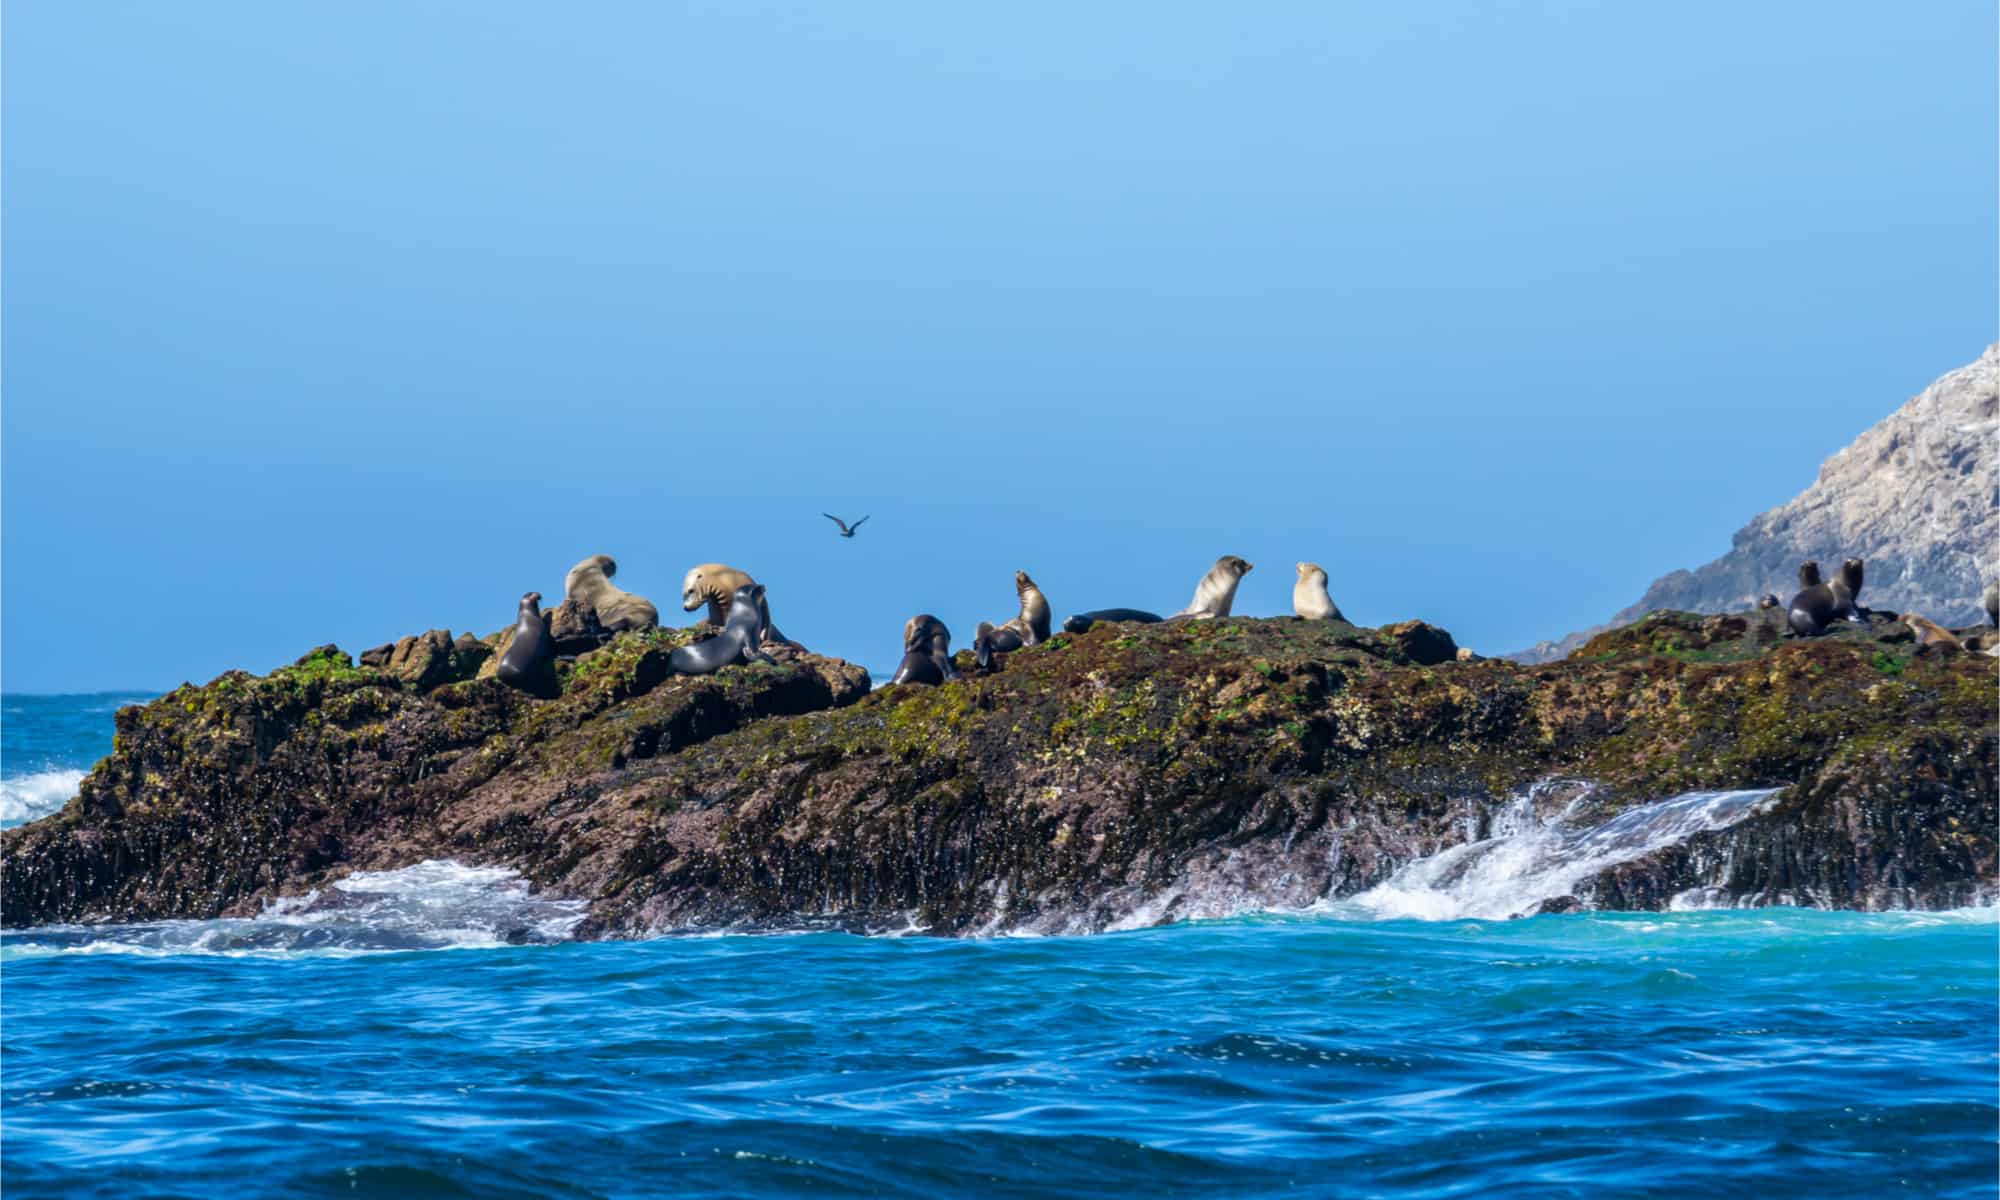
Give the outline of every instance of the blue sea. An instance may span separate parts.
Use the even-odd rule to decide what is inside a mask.
[[[578,918],[575,906],[533,895],[504,871],[433,862],[364,875],[248,920],[10,931],[0,942],[0,1180],[7,1196],[860,1196],[1847,1197],[1996,1195],[2000,1010],[1995,910],[1871,915],[1780,910],[1420,920],[1421,906],[1351,905],[1083,937],[680,936],[633,943],[506,945],[501,934],[527,926],[557,940]],[[8,697],[0,753],[6,824],[51,810],[109,744],[114,697]]]

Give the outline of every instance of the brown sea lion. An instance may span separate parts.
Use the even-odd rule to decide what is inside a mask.
[[[976,661],[982,669],[991,668],[995,654],[1003,654],[1047,640],[1051,632],[1052,615],[1049,603],[1027,572],[1018,569],[1014,578],[1021,609],[1016,617],[999,626],[982,622],[977,628],[973,647]]]
[[[618,567],[610,555],[598,554],[584,560],[568,571],[565,582],[566,598],[594,611],[601,627],[614,633],[655,628],[659,623],[658,610],[649,600],[618,588],[610,582]]]
[[[704,563],[691,568],[684,577],[683,594],[683,610],[690,612],[707,605],[706,622],[723,627],[733,597],[744,587],[756,586],[756,581],[747,573],[721,563]],[[762,641],[798,645],[778,631],[772,622],[765,591],[760,587],[757,592],[762,624]]]
[[[1903,613],[1899,619],[1915,633],[1919,653],[1960,653],[1966,650],[1965,644],[1952,632],[1917,614]]]

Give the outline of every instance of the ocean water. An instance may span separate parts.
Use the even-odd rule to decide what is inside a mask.
[[[821,932],[583,944],[564,941],[577,907],[531,894],[507,872],[438,862],[361,875],[248,920],[14,930],[0,938],[0,1185],[13,1196],[993,1196],[1774,1197],[1995,1196],[2000,1065],[2000,925],[1992,908],[1937,914],[1852,914],[1783,909],[1500,919],[1508,896],[1565,887],[1562,863],[1733,819],[1769,793],[1713,793],[1665,800],[1648,820],[1584,833],[1521,818],[1489,842],[1418,863],[1375,893],[1312,913],[1258,914],[1088,937],[861,937]],[[6,698],[4,781],[82,768],[110,742],[105,697],[26,702]]]

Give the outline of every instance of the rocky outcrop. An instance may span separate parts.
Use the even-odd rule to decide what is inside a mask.
[[[1907,627],[1850,625],[1811,643],[1781,638],[1774,614],[1667,614],[1603,636],[1560,665],[1455,660],[1444,632],[1283,619],[1102,626],[1007,655],[1002,671],[941,686],[870,690],[859,667],[788,648],[779,660],[692,678],[668,674],[667,656],[699,629],[627,633],[561,667],[561,697],[539,701],[485,678],[434,685],[324,649],[263,679],[236,672],[118,713],[116,747],[61,814],[0,834],[0,917],[8,924],[246,914],[359,869],[389,869],[433,857],[516,867],[547,894],[587,900],[586,936],[627,936],[688,927],[830,924],[969,932],[1005,928],[1080,931],[1354,895],[1439,850],[1486,835],[1511,796],[1550,778],[1592,780],[1592,803],[1608,814],[1697,788],[1785,787],[1777,808],[1578,883],[1577,905],[1658,907],[1694,893],[1724,903],[1791,901],[1850,907],[1957,905],[1991,893],[1995,878],[1996,695],[1992,660],[1975,654],[1919,654]]]
[[[1792,596],[1799,563],[1812,558],[1830,566],[1852,556],[1867,561],[1866,605],[1896,611],[1913,611],[1950,626],[1978,621],[1983,587],[2000,569],[2000,498],[1995,488],[2000,467],[2000,343],[1970,364],[1946,374],[1823,464],[1817,480],[1795,499],[1752,520],[1734,535],[1731,551],[1698,569],[1675,571],[1655,581],[1639,601],[1614,616],[1608,624],[1511,655],[1523,662],[1553,661],[1572,652],[1595,634],[1661,609],[1724,613],[1749,608],[1766,592]]]

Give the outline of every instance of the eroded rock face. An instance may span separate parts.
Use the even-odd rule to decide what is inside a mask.
[[[1996,435],[2000,435],[2000,343],[1970,364],[1946,374],[1823,464],[1816,481],[1794,500],[1755,518],[1735,534],[1730,552],[1698,569],[1675,571],[1655,581],[1639,601],[1611,618],[1613,628],[1660,609],[1716,613],[1750,609],[1766,591],[1791,596],[1798,564],[1809,559],[1834,564],[1858,556],[1868,563],[1864,605],[1899,612],[1916,612],[1949,627],[1977,622],[1983,590],[2000,569],[2000,498],[1995,497]],[[1511,657],[1528,662],[1552,661],[1573,651],[1602,627],[1531,648]]]
[[[1693,893],[1730,903],[1799,902],[1854,907],[1957,905],[1994,888],[1997,703],[1990,658],[1921,654],[1900,624],[1850,625],[1813,641],[1783,639],[1757,614],[1661,614],[1598,638],[1568,662],[1533,668],[1496,660],[1420,665],[1409,636],[1319,621],[1232,619],[1059,634],[982,678],[872,694],[860,667],[804,654],[691,679],[666,674],[666,656],[700,629],[625,634],[564,668],[561,698],[539,702],[487,679],[420,687],[326,648],[262,680],[236,672],[118,714],[118,746],[62,814],[1,834],[0,913],[8,923],[243,914],[356,869],[388,869],[435,856],[516,867],[550,894],[588,900],[585,936],[638,935],[679,928],[818,922],[959,932],[1012,928],[1078,932],[1349,896],[1386,881],[1407,864],[1487,832],[1511,795],[1549,778],[1588,779],[1604,813],[1701,788],[1787,788],[1772,810],[1579,881],[1573,895],[1585,907],[1657,907]]]

